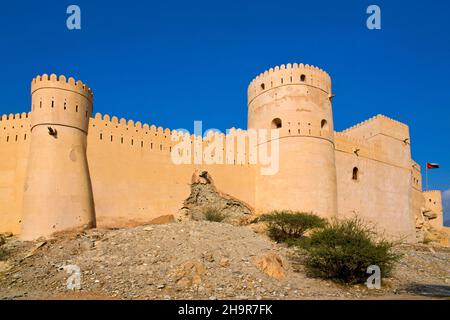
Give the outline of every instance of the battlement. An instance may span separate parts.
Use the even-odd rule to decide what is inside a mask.
[[[51,74],[49,77],[46,73],[41,76],[39,75],[31,80],[31,94],[40,89],[46,88],[50,88],[61,89],[71,91],[82,95],[88,99],[92,102],[93,98],[93,93],[91,89],[85,84],[80,80],[76,81],[71,76],[68,80],[64,75],[60,75],[58,78],[55,74]]]
[[[339,132],[335,132],[335,150],[343,152],[350,154],[354,154],[359,157],[370,159],[378,159],[379,150],[378,150],[377,146],[367,143],[367,141],[356,138],[343,134]]]
[[[349,133],[349,132],[359,128],[364,127],[374,122],[379,121],[385,121],[389,122],[394,125],[398,125],[398,126],[403,128],[407,128],[409,127],[405,124],[401,122],[381,114],[372,117],[366,120],[356,124],[340,132],[345,133]]]
[[[29,113],[21,112],[23,113],[11,114],[4,114],[0,116],[0,121],[8,121],[25,119],[29,118],[30,113]]]
[[[388,117],[384,115],[379,114],[355,125],[340,132],[349,136],[355,137],[369,141],[372,138],[380,134],[392,137],[392,138],[408,142],[409,136],[409,127],[403,123]]]
[[[145,123],[143,124],[139,121],[135,122],[132,120],[127,120],[123,118],[119,118],[115,116],[111,116],[107,114],[96,113],[94,118],[92,118],[92,122],[91,126],[99,129],[99,125],[105,129],[108,129],[108,126],[110,130],[121,128],[131,133],[151,132],[155,135],[161,136],[164,135],[165,138],[170,138],[172,130],[158,126],[152,125]]]
[[[276,66],[275,68],[271,68],[262,73],[252,80],[248,87],[248,101],[249,103],[257,96],[274,88],[287,85],[305,85],[315,87],[331,95],[331,78],[326,72],[319,68],[314,66],[294,63],[295,64],[290,63],[286,65]]]

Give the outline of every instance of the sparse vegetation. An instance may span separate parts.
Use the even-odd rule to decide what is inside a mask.
[[[326,220],[314,214],[310,213],[287,211],[274,211],[274,212],[261,216],[259,221],[263,221],[268,223],[268,234],[274,241],[281,242],[285,242],[289,244],[294,244],[305,235],[306,232],[312,229],[324,227],[326,224]]]
[[[212,222],[222,222],[227,216],[223,213],[220,210],[220,209],[213,207],[208,207],[203,210],[203,213],[205,220]]]
[[[380,269],[383,277],[389,276],[395,263],[399,260],[400,255],[392,251],[396,244],[380,237],[370,228],[365,225],[358,218],[346,219],[348,220],[335,221],[321,229],[314,232],[308,241],[302,243],[298,243],[304,250],[306,254],[305,264],[307,272],[312,276],[329,279],[339,282],[350,284],[362,283],[366,281],[368,275],[366,272],[368,267],[372,265],[377,265]]]

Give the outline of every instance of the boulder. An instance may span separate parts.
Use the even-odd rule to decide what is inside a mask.
[[[178,266],[171,273],[170,271],[169,277],[173,279],[176,283],[179,286],[187,288],[193,285],[199,285],[202,281],[202,277],[206,270],[204,264],[198,261],[188,261],[183,264]]]
[[[272,253],[267,255],[255,258],[254,261],[255,266],[263,272],[272,277],[278,279],[283,279],[286,275],[282,259],[279,255]]]

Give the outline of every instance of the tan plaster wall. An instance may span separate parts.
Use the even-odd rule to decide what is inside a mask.
[[[336,134],[336,164],[338,180],[338,206],[339,216],[346,217],[357,214],[388,234],[398,238],[405,238],[411,242],[415,240],[415,214],[414,207],[420,200],[414,197],[413,184],[420,174],[413,171],[409,141],[409,130],[407,126],[384,116],[378,115],[342,132]],[[358,180],[353,180],[353,168],[358,168]],[[416,189],[420,187],[416,182]]]
[[[378,230],[385,230],[387,235],[399,238],[403,238],[411,242],[415,240],[415,226],[412,218],[410,184],[410,171],[406,168],[401,168],[369,158],[363,157],[357,157],[355,154],[337,150],[336,155],[337,180],[338,188],[338,217],[352,217],[356,214],[366,221],[372,223]],[[354,166],[358,168],[358,179],[354,181],[352,175]]]
[[[256,129],[272,129],[274,119],[280,119],[282,126],[279,130],[280,142],[280,165],[279,172],[272,176],[256,175],[256,200],[258,212],[265,212],[278,209],[288,209],[312,212],[327,218],[335,217],[337,212],[336,172],[334,156],[334,142],[332,108],[330,99],[331,85],[331,79],[325,72],[315,67],[306,65],[288,64],[268,70],[254,79],[248,87],[248,127]]]
[[[184,200],[189,196],[191,178],[196,168],[200,170],[207,170],[213,178],[217,188],[222,191],[240,199],[254,207],[254,169],[247,164],[237,165],[173,164],[170,154],[172,146],[176,143],[171,141],[171,131],[138,122],[119,120],[115,117],[110,120],[109,115],[102,116],[98,114],[91,120],[88,143],[88,157],[94,194],[97,223],[100,227],[114,227],[138,224],[149,221],[158,216],[169,214],[175,214],[182,208]]]
[[[248,127],[271,129],[274,117],[283,120],[280,131],[280,170],[275,176],[261,176],[258,165],[249,164],[250,150],[246,149],[244,154],[237,153],[235,142],[233,151],[223,142],[223,153],[232,154],[233,164],[189,164],[175,165],[171,160],[171,151],[175,143],[170,138],[174,131],[98,114],[91,119],[91,90],[80,82],[55,76],[32,79],[32,112],[28,114],[2,116],[0,123],[0,232],[9,231],[19,233],[21,229],[22,213],[37,204],[40,211],[29,220],[29,226],[37,225],[44,229],[58,222],[64,227],[77,225],[77,206],[65,207],[65,199],[75,194],[79,205],[95,208],[95,220],[99,227],[118,227],[145,223],[161,215],[176,214],[189,194],[191,177],[196,169],[209,171],[218,189],[247,203],[258,213],[284,209],[311,211],[326,217],[347,217],[357,213],[365,220],[372,222],[389,235],[414,241],[414,220],[424,207],[427,195],[432,199],[433,210],[442,210],[440,196],[430,193],[422,194],[420,166],[411,159],[408,126],[381,115],[374,117],[341,132],[334,133],[331,103],[331,79],[323,70],[307,65],[291,64],[266,71],[254,79],[248,87],[249,109]],[[39,159],[40,175],[28,174],[35,183],[34,190],[46,189],[52,182],[63,189],[53,190],[56,199],[35,193],[33,200],[24,207],[23,194],[27,173],[36,171],[28,159],[35,159]],[[82,161],[72,168],[72,162],[67,162],[67,153],[76,144],[85,149],[89,171]],[[61,136],[56,145],[46,131],[47,123],[57,126]],[[80,197],[80,191],[85,190],[88,176],[92,187],[93,203],[89,196]],[[35,144],[31,145],[30,119],[43,125],[33,133]],[[352,180],[352,167],[359,167],[358,181]],[[206,139],[199,142],[205,149],[209,143]],[[199,140],[191,136],[192,146]],[[435,222],[442,225],[442,215]],[[78,106],[78,112],[73,113],[73,106]],[[189,158],[194,159],[196,154],[192,151]],[[60,158],[52,163],[55,154]],[[87,139],[81,132],[88,131]],[[55,107],[49,107],[52,100]]]
[[[16,234],[20,232],[22,217],[22,199],[30,140],[29,128],[30,128],[29,114],[23,113],[14,115],[10,114],[9,116],[3,115],[0,122],[0,232],[12,232]]]
[[[89,88],[80,81],[76,82],[73,78],[57,77],[53,74],[36,77],[31,84],[31,94],[32,98],[30,118],[31,122],[30,135],[31,139],[26,174],[26,178],[23,188],[22,228],[20,234],[22,239],[30,240],[68,229],[83,228],[95,226],[95,216],[92,191],[86,154],[87,142],[87,134],[90,115],[92,111],[92,95]],[[54,131],[55,135],[48,134],[50,129]]]

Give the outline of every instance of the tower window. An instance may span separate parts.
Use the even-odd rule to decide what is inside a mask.
[[[352,180],[353,180],[357,181],[358,179],[358,175],[359,169],[356,167],[353,168],[352,176]]]
[[[328,125],[327,120],[323,119],[321,121],[321,128],[325,130],[328,130]]]
[[[278,129],[282,127],[282,122],[280,118],[276,118],[272,120],[271,127],[273,129]]]
[[[306,77],[303,73],[300,77],[300,81],[303,82],[305,82],[306,78]]]
[[[261,89],[264,90],[265,89],[265,85],[263,82],[261,85]]]

